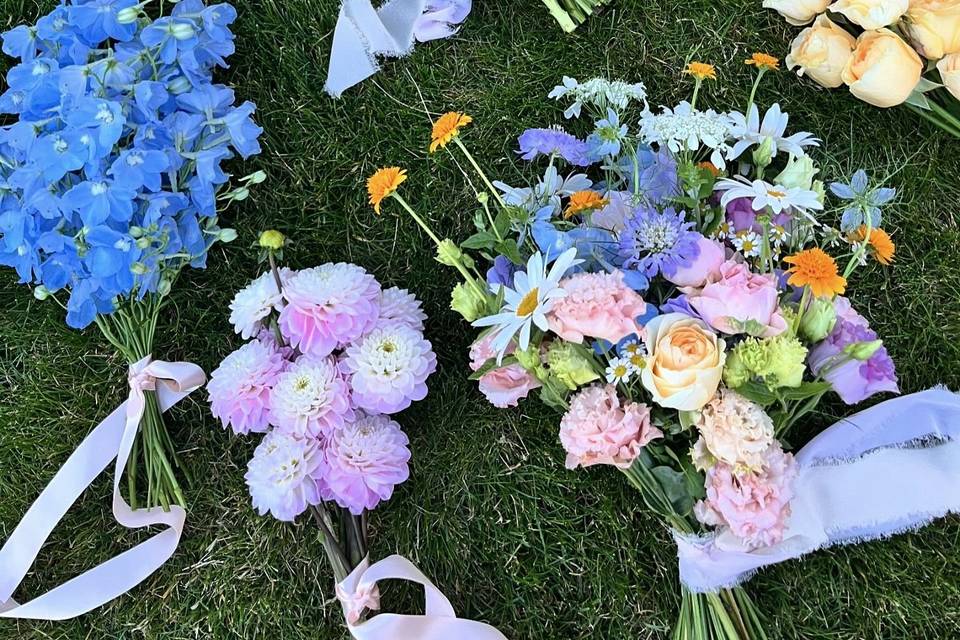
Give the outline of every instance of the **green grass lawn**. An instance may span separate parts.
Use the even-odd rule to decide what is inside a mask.
[[[427,156],[428,124],[420,96],[431,111],[465,110],[476,118],[465,140],[496,176],[518,183],[531,170],[514,160],[515,138],[524,128],[561,122],[561,110],[544,96],[564,75],[617,77],[646,83],[654,103],[673,104],[689,90],[678,70],[691,58],[715,62],[722,77],[702,94],[718,108],[743,107],[751,75],[742,62],[755,49],[782,56],[795,31],[753,0],[618,0],[573,35],[565,37],[537,0],[479,0],[459,37],[419,47],[411,58],[386,63],[384,71],[335,102],[322,91],[338,2],[334,0],[238,0],[237,53],[223,79],[258,105],[265,153],[235,170],[240,175],[262,168],[271,178],[230,215],[241,240],[211,254],[207,271],[186,273],[174,291],[175,306],[163,316],[156,356],[195,361],[209,371],[240,342],[228,325],[226,304],[258,268],[252,244],[259,230],[274,226],[295,239],[287,261],[298,268],[341,259],[364,265],[386,284],[407,286],[424,298],[440,366],[427,399],[399,417],[413,441],[412,477],[373,518],[376,556],[398,552],[413,559],[450,598],[459,614],[492,622],[512,638],[664,638],[679,607],[674,547],[666,531],[640,508],[636,496],[615,471],[566,472],[557,436],[557,418],[532,401],[511,412],[492,409],[466,377],[470,331],[446,305],[456,274],[435,264],[430,241],[389,211],[378,219],[365,203],[364,178],[380,164],[401,164],[411,171],[403,192],[449,236],[462,238],[470,230],[473,196],[449,155]],[[253,513],[241,477],[258,438],[234,438],[209,417],[202,391],[173,410],[172,431],[197,479],[188,496],[191,508],[183,543],[172,561],[133,592],[79,619],[62,623],[0,622],[0,638],[345,638],[318,532],[306,522],[291,527]],[[917,391],[939,382],[960,389],[960,156],[956,142],[906,112],[874,110],[839,91],[827,94],[783,71],[766,80],[758,97],[763,104],[778,100],[791,115],[792,130],[812,130],[826,142],[818,156],[830,171],[888,173],[901,196],[885,223],[899,245],[895,267],[857,272],[851,288],[860,308],[884,338],[897,363],[904,392]],[[124,397],[125,367],[95,331],[70,331],[55,305],[40,303],[6,271],[0,277],[0,537],[4,539],[76,445]],[[960,636],[960,518],[890,540],[823,552],[763,572],[749,584],[775,639],[943,638]],[[82,498],[50,540],[17,598],[26,599],[129,547],[137,538],[113,523],[105,475]],[[0,0],[0,28],[33,21],[53,4],[47,1]],[[383,601],[393,610],[419,609],[418,589],[390,586]],[[805,427],[809,433],[830,423],[844,407],[831,405]]]

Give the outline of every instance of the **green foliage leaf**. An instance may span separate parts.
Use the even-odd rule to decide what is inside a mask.
[[[799,387],[791,388],[781,388],[777,390],[778,395],[785,400],[790,401],[804,400],[824,393],[830,390],[831,384],[825,381],[811,381],[802,383]]]
[[[734,389],[740,394],[750,400],[762,406],[768,406],[776,402],[778,398],[776,394],[769,389],[766,385],[755,381],[749,381]]]
[[[686,517],[693,509],[694,499],[684,473],[679,472],[669,466],[658,466],[651,469],[652,473],[656,478],[670,502],[678,514]]]
[[[493,249],[497,242],[496,236],[489,232],[484,231],[474,234],[461,243],[461,247],[467,249],[479,250],[482,249]]]

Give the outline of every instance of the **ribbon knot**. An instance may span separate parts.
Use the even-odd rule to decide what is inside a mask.
[[[148,390],[156,390],[156,377],[151,373],[150,368],[152,361],[152,357],[148,356],[141,360],[130,365],[128,373],[128,382],[131,390],[135,393],[141,393]]]
[[[336,594],[343,607],[348,625],[352,626],[358,623],[365,609],[376,610],[380,609],[380,593],[376,584],[366,584],[360,583],[353,591],[349,591],[341,584],[336,584]]]

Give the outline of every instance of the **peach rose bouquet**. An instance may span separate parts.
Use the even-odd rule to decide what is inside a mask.
[[[960,138],[960,0],[834,0],[763,0],[763,6],[777,11],[792,25],[805,27],[793,41],[786,59],[787,66],[825,88],[836,88],[845,85],[854,96],[870,104],[884,108],[904,105],[949,133]]]
[[[815,178],[821,171],[810,154],[820,143],[810,132],[787,133],[789,117],[777,104],[762,112],[752,98],[744,112],[711,110],[697,103],[700,85],[717,77],[712,65],[692,62],[685,71],[696,81],[692,97],[673,107],[650,110],[644,85],[596,78],[583,82],[567,77],[549,96],[566,101],[565,115],[581,136],[556,127],[525,130],[518,139],[519,154],[527,161],[543,160],[545,168],[524,187],[490,179],[462,140],[473,118],[457,111],[437,118],[428,149],[456,153],[479,174],[476,233],[460,243],[443,238],[405,197],[407,172],[396,167],[378,170],[367,182],[371,205],[381,213],[388,203],[411,217],[437,246],[437,260],[462,276],[451,295],[451,308],[480,331],[469,352],[470,368],[482,394],[496,407],[513,407],[536,398],[558,411],[558,437],[569,469],[608,467],[619,470],[675,536],[714,535],[752,550],[781,542],[789,522],[797,469],[783,437],[832,390],[851,405],[875,393],[897,390],[892,361],[866,322],[841,296],[856,268],[875,260],[889,265],[895,248],[881,227],[883,207],[894,198],[894,190],[871,184],[864,172],[827,187]],[[740,585],[709,592],[683,587],[673,638],[766,639],[759,610]],[[754,98],[762,76],[779,68],[779,60],[757,53],[747,62],[758,70]],[[844,266],[825,251],[843,255]],[[838,217],[839,230],[824,223]],[[577,121],[589,113],[592,125]]]

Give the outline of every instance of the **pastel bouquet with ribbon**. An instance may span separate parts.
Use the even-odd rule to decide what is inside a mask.
[[[152,19],[135,0],[65,0],[34,25],[17,27],[3,34],[3,51],[19,60],[7,73],[8,88],[0,96],[0,112],[14,116],[14,122],[0,129],[0,264],[15,268],[21,282],[32,285],[37,299],[54,301],[65,309],[67,325],[80,330],[94,324],[132,367],[152,355],[159,316],[181,271],[187,267],[204,268],[210,248],[217,242],[233,240],[235,231],[219,227],[219,215],[230,202],[247,197],[249,185],[264,179],[261,173],[246,177],[234,188],[221,165],[237,155],[247,158],[260,153],[260,129],[251,118],[255,108],[250,101],[237,105],[233,89],[213,82],[213,74],[235,50],[230,26],[237,14],[230,4],[205,5],[199,0],[185,0],[175,5],[170,15]],[[144,413],[127,467],[128,499],[133,508],[187,504],[177,473],[188,473],[178,462],[175,446],[164,425],[156,393],[146,391]]]
[[[904,105],[953,136],[960,137],[960,4],[955,0],[763,0],[763,7],[775,9],[792,25],[805,27],[793,41],[786,59],[787,66],[826,89],[845,87],[856,97],[872,105],[884,108]]]
[[[374,276],[355,264],[329,263],[297,271],[279,267],[286,238],[276,230],[262,233],[259,244],[270,268],[236,294],[230,305],[230,323],[246,343],[226,357],[212,375],[208,385],[211,413],[237,435],[264,434],[250,461],[245,477],[256,512],[287,522],[308,515],[320,530],[348,627],[357,638],[443,638],[445,633],[481,629],[474,638],[502,638],[484,625],[456,618],[446,598],[407,560],[396,555],[370,566],[368,524],[370,513],[393,495],[394,489],[408,479],[411,453],[407,436],[393,416],[426,397],[428,378],[436,371],[437,359],[423,333],[426,316],[418,299],[404,288],[383,288]],[[427,616],[380,614],[368,620],[369,614],[381,608],[377,579],[405,579],[424,584],[427,596]]]
[[[858,267],[891,264],[896,247],[881,226],[883,209],[896,193],[869,180],[865,171],[826,186],[812,153],[821,142],[809,132],[788,133],[788,116],[776,103],[762,113],[755,100],[761,77],[779,67],[777,59],[757,53],[746,62],[758,70],[745,111],[717,111],[700,104],[702,84],[716,78],[714,66],[694,62],[684,70],[695,82],[691,98],[671,107],[649,108],[644,85],[597,78],[582,82],[566,77],[549,95],[564,102],[573,133],[557,126],[524,131],[517,141],[522,159],[546,165],[535,181],[522,187],[491,180],[468,150],[462,136],[472,117],[454,111],[435,121],[429,150],[456,153],[478,172],[480,185],[474,235],[459,243],[443,238],[401,193],[408,174],[398,167],[381,169],[367,181],[370,201],[378,213],[389,202],[414,219],[437,245],[437,260],[456,269],[463,279],[453,290],[451,307],[481,331],[469,352],[470,367],[483,395],[498,408],[514,407],[532,395],[562,413],[558,430],[568,469],[607,465],[622,472],[648,509],[659,516],[678,544],[682,587],[680,614],[672,638],[767,638],[761,614],[741,585],[758,568],[835,542],[884,536],[957,508],[958,463],[937,466],[953,450],[941,447],[959,427],[957,397],[941,390],[884,403],[827,430],[798,455],[788,452],[809,429],[808,418],[828,393],[851,406],[879,393],[899,392],[893,363],[877,334],[846,294]],[[911,455],[930,469],[906,477],[882,466]],[[909,404],[917,409],[917,424],[897,423]],[[910,498],[928,483],[936,489]],[[872,423],[887,426],[871,434]]]

